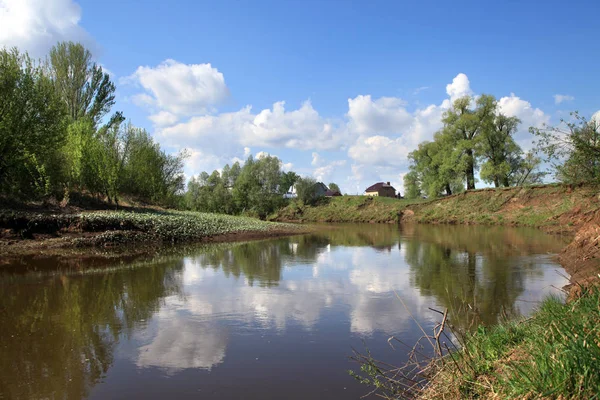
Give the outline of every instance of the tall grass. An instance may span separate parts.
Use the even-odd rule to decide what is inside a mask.
[[[378,366],[377,361],[367,357],[362,364],[362,382],[374,384],[373,390],[383,390],[382,397],[391,398],[417,397],[423,399],[469,399],[490,397],[505,398],[524,398],[595,399],[600,398],[600,288],[594,287],[585,290],[579,298],[566,304],[556,297],[547,298],[532,317],[524,320],[508,322],[490,328],[480,327],[473,333],[458,336],[461,348],[430,361],[427,365],[423,364],[415,376],[409,377],[412,382],[424,377],[428,382],[415,387],[408,394],[405,388],[391,385]]]

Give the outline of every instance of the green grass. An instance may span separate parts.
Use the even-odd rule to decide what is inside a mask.
[[[398,222],[398,213],[405,209],[408,205],[415,204],[423,200],[417,200],[413,201],[409,200],[383,197],[353,196],[346,196],[326,198],[314,206],[304,205],[297,201],[293,201],[287,206],[269,217],[270,220],[289,221],[322,222]]]
[[[490,328],[481,328],[466,337],[462,349],[446,357],[446,362],[425,393],[427,398],[479,398],[495,393],[502,398],[546,398],[589,399],[596,398],[600,392],[600,309],[600,289],[592,288],[577,300],[564,304],[560,299],[552,297],[547,299],[531,319],[517,322],[509,322]]]

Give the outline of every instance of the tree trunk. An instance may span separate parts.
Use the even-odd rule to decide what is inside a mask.
[[[445,188],[446,193],[448,196],[452,195],[452,193],[451,188],[449,183],[446,183]]]
[[[507,176],[506,176],[504,177],[503,178],[503,184],[505,187],[509,187],[510,185],[510,184],[509,180]]]
[[[473,149],[468,149],[466,152],[468,158],[466,171],[467,185],[467,190],[470,190],[475,189],[474,165]]]
[[[500,187],[500,185],[499,180],[497,176],[495,176],[494,179],[494,184],[496,188]]]

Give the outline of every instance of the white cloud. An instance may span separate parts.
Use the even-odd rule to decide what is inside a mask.
[[[562,103],[565,102],[573,101],[574,99],[574,97],[570,95],[556,94],[552,97],[554,97],[555,103],[557,105]]]
[[[0,0],[0,47],[17,47],[22,51],[27,51],[36,58],[45,56],[49,49],[59,41],[79,41],[90,47],[94,47],[94,43],[87,32],[79,25],[81,18],[81,8],[77,3],[71,0]]]
[[[137,83],[146,91],[133,97],[136,104],[142,104],[150,106],[162,112],[166,111],[174,115],[182,116],[199,115],[204,114],[228,97],[229,93],[223,74],[209,64],[184,64],[168,58],[156,67],[141,66],[130,76],[121,80],[122,83]]]
[[[412,115],[405,109],[406,103],[404,100],[393,97],[382,97],[373,101],[370,95],[360,95],[352,99],[348,99],[348,105],[349,109],[347,115],[349,119],[349,125],[352,130],[360,134],[366,134],[389,133],[397,132],[404,127],[408,127],[412,121]]]
[[[319,181],[330,180],[337,167],[342,167],[346,165],[346,160],[338,160],[319,167],[313,172],[313,176]]]
[[[529,127],[534,127],[541,128],[544,124],[548,124],[550,121],[550,116],[538,108],[534,108],[530,103],[518,97],[513,92],[509,96],[503,97],[498,100],[499,111],[510,117],[514,116],[520,119],[521,123],[515,136],[517,143],[526,151],[531,149],[533,145],[533,141],[530,134],[528,132]]]
[[[167,111],[161,111],[156,114],[149,116],[149,118],[154,124],[154,125],[159,127],[172,125],[176,123],[178,120],[177,116]]]
[[[193,117],[187,121],[158,131],[158,137],[170,143],[179,143],[183,145],[193,147],[197,146],[224,147],[260,147],[310,149],[332,149],[339,148],[343,138],[343,130],[336,128],[334,123],[321,117],[308,100],[297,110],[285,111],[284,102],[276,102],[271,109],[265,109],[254,115],[249,105],[235,112]]]
[[[593,114],[590,120],[590,121],[597,122],[595,123],[600,124],[600,110],[599,110]]]
[[[406,165],[407,154],[412,150],[406,143],[402,137],[394,139],[384,136],[378,135],[359,139],[348,151],[348,155],[353,159],[361,164],[369,165],[388,166],[399,166]]]
[[[321,165],[324,161],[323,159],[317,152],[313,152],[312,154],[312,158],[311,165],[313,166],[317,166]]]
[[[453,80],[452,82],[446,86],[446,91],[452,102],[457,99],[461,97],[474,95],[470,87],[470,82],[466,74],[460,72]]]

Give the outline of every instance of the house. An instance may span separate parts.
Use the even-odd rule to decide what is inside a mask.
[[[390,185],[390,182],[379,182],[371,186],[366,189],[364,194],[367,196],[395,197],[396,197],[396,191],[394,187]]]
[[[321,182],[317,182],[315,185],[314,194],[315,197],[319,197],[326,196],[327,191],[329,191],[329,189],[325,184]]]
[[[342,194],[338,191],[333,191],[329,189],[329,190],[326,191],[325,194],[326,197],[331,197],[342,196]]]
[[[327,186],[321,182],[317,182],[314,187],[314,197],[321,197],[325,196],[329,197],[334,196],[341,196],[341,193],[337,192],[331,192]],[[284,198],[291,199],[298,197],[295,184],[288,189],[288,190],[283,196]]]

